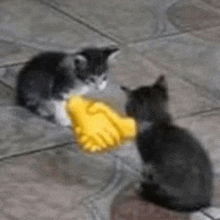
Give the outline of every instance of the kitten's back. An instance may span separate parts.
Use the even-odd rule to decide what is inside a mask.
[[[138,149],[142,158],[146,165],[151,164],[153,168],[150,173],[144,173],[146,180],[147,181],[142,183],[142,190],[140,194],[144,199],[151,201],[163,206],[181,211],[194,211],[210,205],[212,194],[212,187],[213,189],[212,180],[213,178],[211,164],[206,152],[203,149],[198,141],[186,130],[172,125],[160,124],[154,127],[153,127],[151,131],[145,131],[139,135],[137,142]]]

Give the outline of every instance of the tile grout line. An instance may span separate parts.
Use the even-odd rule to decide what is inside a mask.
[[[0,69],[3,68],[11,67],[15,66],[22,65],[26,64],[28,62],[28,58],[27,61],[22,61],[9,64],[3,64],[1,65],[0,63]]]
[[[83,21],[79,18],[75,17],[61,9],[56,6],[49,3],[47,3],[41,0],[36,0],[43,4],[47,6],[48,6],[54,10],[76,22],[82,25],[104,37],[118,44],[123,45],[124,45],[121,41],[117,40],[110,36],[109,36],[106,34],[102,32],[96,28],[87,23]]]
[[[204,1],[199,0],[195,0],[193,1],[198,2],[202,5],[203,5],[212,11],[216,12],[216,13],[220,14],[220,10],[218,9],[217,9]]]
[[[178,36],[182,34],[193,32],[195,31],[208,30],[215,27],[220,27],[220,25],[214,25],[210,27],[198,28],[196,28],[192,30],[186,31],[180,33],[176,33],[160,36],[152,37],[148,38],[144,38],[130,42],[127,43],[129,44],[135,44],[140,43],[146,41],[155,40],[163,38],[163,37]],[[211,10],[220,15],[220,9],[216,9],[208,4],[209,3],[204,2],[200,0],[194,0],[194,1],[199,3],[200,4],[205,6],[206,8]]]
[[[179,77],[182,79],[187,83],[199,89],[204,90],[209,90],[208,86],[200,85],[200,84],[196,82],[191,80],[188,78],[181,76]],[[217,97],[216,99],[213,95],[209,95],[214,99],[214,101],[218,103],[218,105],[220,105],[220,101]],[[209,98],[211,97],[205,96],[203,97]]]
[[[14,88],[3,81],[2,81],[0,77],[0,84],[4,86],[12,91],[16,92],[15,91],[15,88]]]
[[[148,38],[143,38],[129,42],[127,42],[128,47],[130,45],[146,42],[144,41],[149,41],[161,39],[170,37],[175,36],[179,36],[185,34],[186,34],[197,31],[208,30],[216,27],[220,27],[220,25],[212,25],[214,26],[203,28],[196,28],[192,30],[186,31],[176,33],[166,34],[168,35],[156,36],[152,36]]]
[[[203,110],[196,112],[181,116],[175,117],[174,118],[175,120],[184,119],[190,118],[196,116],[201,115],[206,113],[210,113],[214,112],[219,111],[220,114],[220,107],[215,107],[217,108],[213,108],[209,110]]]
[[[202,210],[201,213],[205,216],[211,219],[212,220],[218,220],[216,219],[212,216],[209,214],[204,211],[206,210]]]
[[[193,29],[193,30],[183,32],[179,33],[174,33],[169,35],[157,36],[158,37],[153,36],[148,38],[142,38],[138,40],[125,42],[118,40],[113,37],[109,36],[109,35],[102,32],[96,28],[83,21],[79,18],[77,18],[57,7],[49,3],[47,3],[41,0],[36,0],[43,4],[48,6],[62,14],[66,16],[80,24],[81,24],[95,32],[121,45],[126,46],[124,45],[128,46],[129,44],[133,44],[140,43],[144,41],[148,41],[153,40],[160,39],[164,37],[177,36],[182,34],[189,33],[195,31],[205,30],[216,27],[220,27],[220,25],[214,25],[210,27]],[[206,3],[202,2],[199,1],[200,3],[206,5],[206,7],[207,7],[215,11],[216,11],[214,8]],[[220,14],[220,13],[219,9],[216,13]],[[198,0],[196,0],[197,1],[198,3]]]
[[[180,36],[180,35],[196,31],[207,30],[208,30],[215,27],[220,27],[220,25],[214,25],[210,27],[202,28],[196,28],[192,30],[183,32],[170,34],[161,36],[152,36],[148,38],[142,38],[132,41],[133,40],[125,42],[118,40],[113,37],[109,36],[109,35],[102,32],[96,28],[83,21],[79,18],[77,18],[59,8],[58,7],[51,4],[43,1],[41,0],[37,0],[38,2],[43,4],[49,7],[63,15],[80,24],[95,32],[104,37],[120,45],[124,46],[129,47],[129,45],[141,43],[147,41],[155,40],[169,37],[176,36]],[[18,44],[32,48],[39,49],[39,47],[37,46],[30,45],[23,42],[18,42]],[[205,6],[213,9],[215,9],[213,7],[208,4],[204,2],[201,3],[207,5]],[[5,41],[14,42],[13,40],[11,41],[7,40]],[[220,14],[220,10],[218,10],[219,15]],[[197,1],[199,0],[195,0]],[[1,65],[0,67],[1,69]]]
[[[57,145],[46,147],[42,149],[38,149],[25,152],[15,154],[7,156],[0,158],[0,163],[6,161],[4,160],[8,160],[22,156],[29,155],[31,155],[37,153],[43,152],[49,150],[53,150],[61,148],[65,148],[66,147],[70,144],[77,143],[74,141],[70,141],[72,142],[68,142]]]

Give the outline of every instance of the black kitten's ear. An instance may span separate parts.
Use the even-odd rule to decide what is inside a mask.
[[[87,61],[86,57],[85,57],[82,55],[78,54],[74,56],[74,65],[75,69],[79,70],[83,70],[86,69],[87,65]]]
[[[162,76],[159,76],[154,85],[154,87],[158,87],[162,88],[166,90],[168,89],[167,83],[164,75],[160,75]]]
[[[119,51],[119,48],[115,46],[111,46],[109,47],[103,48],[103,53],[106,58],[106,59],[111,55],[116,52]]]
[[[127,94],[129,95],[130,94],[132,90],[129,88],[124,86],[120,86],[121,90],[122,90]]]

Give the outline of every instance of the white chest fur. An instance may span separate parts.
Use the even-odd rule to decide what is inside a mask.
[[[82,86],[75,89],[70,90],[69,93],[67,93],[63,94],[63,96],[64,100],[53,100],[52,103],[54,109],[54,113],[55,119],[57,123],[63,126],[70,126],[71,124],[71,122],[67,115],[65,108],[65,104],[66,100],[71,94],[75,95],[77,94],[84,95],[89,92],[89,87],[87,86]]]

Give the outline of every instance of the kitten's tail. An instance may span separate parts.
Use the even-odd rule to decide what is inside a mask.
[[[155,204],[175,211],[182,212],[192,212],[201,210],[201,209],[209,207],[211,202],[210,203],[211,198],[210,197],[206,195],[188,196],[188,197],[176,195],[169,195],[168,193],[164,192],[160,189],[158,185],[142,183],[139,191],[139,195],[143,200],[151,202]]]

